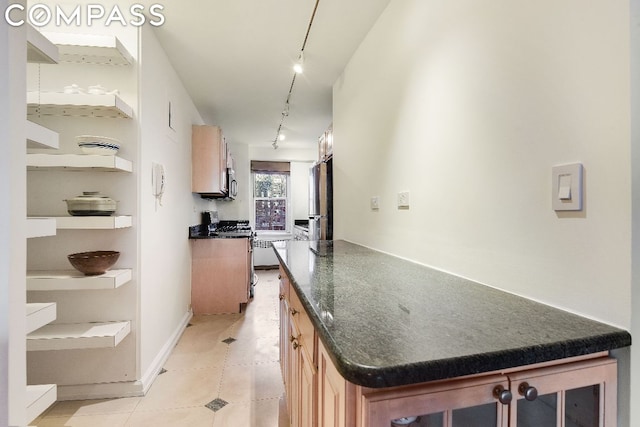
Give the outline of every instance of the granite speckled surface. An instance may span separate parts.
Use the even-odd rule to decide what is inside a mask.
[[[631,344],[631,335],[626,331],[548,306],[344,241],[288,241],[274,243],[274,248],[291,281],[292,287],[300,298],[339,372],[351,383],[374,388],[404,385],[492,371],[626,347]]]

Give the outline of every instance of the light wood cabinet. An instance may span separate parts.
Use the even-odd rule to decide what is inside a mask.
[[[192,239],[192,288],[191,295],[192,307],[194,314],[215,314],[241,312],[243,305],[249,301],[251,265],[251,248],[249,239],[243,238],[212,238],[208,239]]]
[[[604,352],[578,357],[496,371],[465,377],[387,388],[369,388],[352,384],[341,376],[322,341],[318,339],[312,323],[283,269],[281,268],[280,298],[281,330],[281,360],[291,427],[392,427],[393,421],[404,417],[416,419],[408,427],[541,427],[615,427],[617,423],[617,362]],[[315,340],[313,346],[306,343],[310,336]]]
[[[351,401],[350,397],[355,395],[355,387],[344,379],[337,370],[330,359],[321,341],[318,341],[318,386],[317,399],[318,427],[344,427],[353,426],[355,422],[352,408],[348,407],[347,402]]]
[[[287,406],[289,414],[290,426],[295,427],[302,426],[311,427],[316,425],[316,392],[317,366],[314,360],[316,353],[316,336],[310,320],[307,314],[301,306],[300,302],[294,291],[290,290],[290,285],[285,275],[281,271],[280,290],[280,359],[285,387]]]
[[[227,146],[221,128],[217,126],[199,125],[192,126],[192,192],[201,194],[206,197],[226,197],[228,193],[227,170]]]
[[[596,358],[571,362],[559,362],[555,365],[526,369],[520,368],[510,372],[485,374],[478,376],[384,389],[355,388],[354,399],[362,402],[361,417],[353,424],[362,427],[388,427],[393,425],[391,421],[404,417],[416,417],[409,427],[452,427],[472,425],[476,427],[603,427],[616,426],[616,382],[617,372],[615,360],[607,357]],[[321,383],[325,379],[321,369]]]

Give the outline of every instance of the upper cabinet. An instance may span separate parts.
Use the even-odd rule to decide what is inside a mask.
[[[325,161],[332,157],[333,153],[333,125],[331,124],[325,132],[320,136],[319,141],[319,161]]]
[[[217,126],[199,125],[194,125],[192,129],[192,192],[197,193],[206,198],[220,198],[228,196],[227,146],[221,128]]]

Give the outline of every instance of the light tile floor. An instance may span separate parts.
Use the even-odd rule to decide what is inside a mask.
[[[257,271],[258,279],[254,297],[243,314],[195,316],[179,341],[164,367],[166,371],[158,376],[146,396],[131,398],[58,402],[30,425],[40,427],[125,427],[150,426],[220,427],[224,426],[255,427],[283,427],[289,425],[283,396],[284,390],[279,366],[278,303],[278,270],[263,271]]]

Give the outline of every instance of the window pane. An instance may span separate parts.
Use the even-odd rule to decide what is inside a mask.
[[[254,183],[254,197],[281,198],[287,196],[286,186],[287,176],[286,174],[256,173],[255,172]]]
[[[286,199],[272,199],[270,200],[255,200],[256,212],[256,230],[271,230],[286,231]]]

